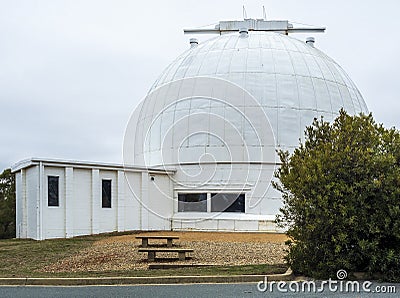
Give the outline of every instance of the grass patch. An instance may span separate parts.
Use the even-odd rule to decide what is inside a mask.
[[[113,234],[90,236],[79,237],[67,239],[56,239],[39,241],[22,239],[14,239],[0,240],[0,277],[107,277],[130,276],[168,276],[179,275],[184,276],[195,275],[228,275],[257,274],[261,275],[268,274],[284,273],[287,269],[285,264],[272,265],[261,264],[259,265],[227,266],[188,267],[182,268],[151,270],[98,271],[74,272],[47,273],[45,272],[38,272],[41,268],[73,255],[86,248],[90,247],[96,241],[112,236],[117,234]]]
[[[36,276],[40,277],[45,276],[53,276],[53,274],[40,273],[36,272],[38,270],[49,264],[56,262],[56,261],[72,255],[85,248],[91,246],[93,242],[99,240],[103,236],[95,236],[91,237],[80,237],[68,239],[59,239],[39,241],[20,239],[16,239],[0,240],[0,277],[29,277]]]

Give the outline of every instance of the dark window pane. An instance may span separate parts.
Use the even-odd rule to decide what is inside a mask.
[[[207,212],[207,194],[205,193],[200,193],[198,194],[178,194],[178,211],[181,212]]]
[[[214,212],[237,212],[244,213],[245,211],[245,194],[222,193],[217,193],[219,194],[211,194],[211,211]]]
[[[48,206],[59,206],[59,177],[53,176],[48,176]]]
[[[111,189],[112,181],[110,180],[102,180],[102,208],[111,208]]]

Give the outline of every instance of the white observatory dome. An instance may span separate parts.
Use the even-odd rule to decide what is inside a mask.
[[[299,144],[299,139],[303,141],[305,127],[310,125],[314,118],[322,116],[328,121],[332,121],[342,107],[350,114],[367,113],[368,109],[358,89],[341,67],[313,45],[313,39],[308,39],[307,43],[277,32],[265,32],[243,31],[219,36],[198,44],[196,39],[191,39],[191,47],[168,66],[151,88],[148,95],[136,110],[133,143],[135,164],[151,167],[171,167],[177,169],[172,178],[174,185],[174,200],[192,200],[184,196],[190,193],[201,192],[196,199],[199,204],[206,198],[213,198],[216,194],[226,192],[246,196],[236,206],[242,214],[234,218],[242,220],[253,220],[261,225],[264,220],[273,220],[282,204],[281,194],[271,187],[274,172],[279,163],[275,149],[294,150]],[[174,219],[203,218],[212,214],[214,206],[202,207],[206,212],[190,217],[187,212],[180,212],[176,206]],[[224,211],[220,220],[230,219],[231,213]],[[255,226],[248,230],[263,229]]]
[[[250,93],[264,109],[273,129],[277,146],[284,149],[298,147],[299,139],[303,140],[305,127],[311,124],[314,117],[324,116],[325,120],[330,121],[334,119],[342,106],[349,114],[367,113],[368,109],[358,89],[346,73],[335,61],[313,46],[302,41],[280,33],[257,32],[251,32],[244,37],[238,33],[221,35],[191,48],[185,52],[167,67],[150,90],[179,79],[187,78],[206,77],[220,78],[236,84]]]

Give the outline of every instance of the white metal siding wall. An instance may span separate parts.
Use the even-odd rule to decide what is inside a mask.
[[[16,226],[15,224],[16,230],[16,238],[22,238],[23,233],[22,228],[23,230],[22,220],[23,222],[23,199],[22,192],[24,188],[23,186],[22,173],[25,170],[21,170],[21,171],[16,173],[15,175],[16,187]]]
[[[92,174],[91,179],[92,187],[91,185],[92,190],[91,199],[91,214],[92,230],[92,234],[96,234],[100,233],[99,221],[97,219],[99,216],[99,210],[98,206],[101,202],[100,196],[101,194],[100,178],[99,177],[100,173],[99,169],[92,169]]]
[[[125,210],[124,208],[125,226],[126,230],[141,230],[141,206],[140,202],[141,186],[141,173],[125,172],[124,175],[124,187],[125,191],[124,198]]]
[[[274,215],[279,213],[279,209],[282,205],[281,194],[274,189],[271,184],[271,180],[273,180],[273,175],[276,168],[274,165],[258,165],[257,168],[253,165],[254,170],[248,173],[250,180],[257,181],[252,187],[252,191],[246,194],[246,214],[263,215]]]
[[[26,215],[27,229],[26,238],[38,239],[37,230],[38,224],[39,224],[37,216],[37,210],[39,207],[37,204],[37,198],[39,186],[38,181],[39,183],[39,166],[35,166],[26,169],[26,179],[27,211]]]
[[[91,196],[92,192],[91,185],[91,169],[74,169],[73,174],[73,195],[72,204],[67,207],[69,209],[73,211],[73,236],[86,235],[91,234]]]
[[[173,195],[173,189],[170,178],[166,175],[157,175],[153,174],[147,177],[148,181],[148,186],[149,198],[147,207],[149,225],[148,226],[148,230],[171,230],[171,220],[173,213],[174,204]],[[150,180],[152,176],[155,180]]]
[[[74,196],[74,169],[71,167],[66,167],[65,170],[65,208],[64,212],[65,216],[64,226],[65,232],[65,237],[73,237],[74,235],[73,226],[74,216],[73,212]]]
[[[100,197],[99,204],[93,207],[97,209],[99,216],[98,221],[99,219],[99,227],[101,232],[108,232],[117,231],[117,212],[118,208],[117,193],[118,193],[117,188],[117,171],[107,171],[101,170],[99,175],[100,181],[99,185],[100,187]],[[102,208],[102,192],[101,188],[103,179],[108,179],[112,181],[111,196],[112,199],[111,204],[111,208]]]
[[[66,204],[65,195],[65,172],[64,168],[58,167],[45,167],[44,171],[43,188],[42,208],[43,212],[43,227],[42,225],[43,239],[65,237],[65,202]],[[59,177],[59,206],[48,206],[48,176],[54,176]]]
[[[149,213],[148,209],[149,203],[149,189],[148,191],[149,180],[148,173],[142,171],[141,176],[141,192],[139,197],[140,199],[140,220],[141,218],[140,226],[140,230],[148,230],[149,228]]]
[[[125,207],[126,209],[125,200],[125,186],[124,181],[125,177],[123,171],[118,171],[117,174],[117,215],[116,213],[117,221],[117,231],[120,232],[126,231],[125,226]]]

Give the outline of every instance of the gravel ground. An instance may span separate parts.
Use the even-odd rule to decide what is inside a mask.
[[[262,264],[277,264],[285,262],[283,259],[285,247],[284,242],[287,238],[282,234],[252,233],[226,233],[204,232],[155,232],[151,233],[141,233],[144,235],[154,234],[161,235],[177,235],[181,239],[173,241],[177,247],[193,248],[195,252],[187,254],[190,258],[183,262],[180,262],[173,258],[171,254],[163,253],[157,253],[158,262],[168,262],[192,264],[235,265]],[[42,269],[41,271],[48,272],[68,272],[91,271],[136,270],[148,269],[147,253],[139,253],[137,250],[142,242],[134,237],[141,234],[132,235],[116,236],[109,237],[96,242],[89,248],[85,249],[70,257],[61,260]],[[153,240],[149,240],[152,245],[160,246],[166,241]]]

